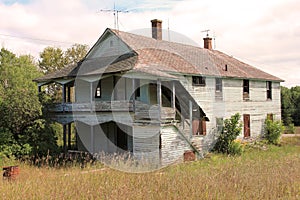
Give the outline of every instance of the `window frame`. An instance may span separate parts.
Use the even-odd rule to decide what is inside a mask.
[[[223,83],[222,78],[215,78],[215,90],[216,92],[220,92],[220,94],[223,90],[223,85],[222,81]]]
[[[99,80],[97,85],[95,89],[95,92],[94,97],[97,98],[101,98],[102,94],[101,80]],[[98,96],[98,91],[100,93]]]
[[[267,100],[272,100],[272,82],[270,81],[266,81],[266,90]]]
[[[192,85],[195,86],[206,86],[206,78],[203,76],[192,76]]]
[[[243,100],[249,100],[250,96],[250,80],[248,79],[243,79]]]

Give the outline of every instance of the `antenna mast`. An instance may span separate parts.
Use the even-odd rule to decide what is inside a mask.
[[[120,10],[116,9],[115,4],[114,2],[114,8],[112,9],[101,9],[100,12],[112,12],[114,16],[114,28],[117,30],[119,30],[119,22],[118,13],[128,13],[129,11]]]

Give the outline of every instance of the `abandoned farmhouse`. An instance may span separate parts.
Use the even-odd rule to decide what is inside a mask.
[[[152,38],[107,28],[82,61],[75,66],[69,66],[60,71],[49,74],[35,80],[42,92],[42,87],[52,83],[59,83],[62,87],[62,102],[49,109],[50,117],[57,122],[63,125],[64,141],[65,150],[70,144],[71,130],[71,124],[75,123],[77,138],[77,148],[81,151],[113,153],[120,153],[129,152],[135,157],[147,156],[152,159],[157,159],[164,165],[182,159],[185,151],[192,150],[201,156],[212,147],[225,119],[236,113],[240,113],[242,117],[243,129],[240,138],[254,138],[260,136],[263,132],[264,121],[268,116],[277,119],[281,119],[280,96],[280,84],[283,80],[260,70],[212,48],[212,39],[208,35],[204,40],[204,48],[162,40],[162,21],[156,19],[151,21],[152,25]]]

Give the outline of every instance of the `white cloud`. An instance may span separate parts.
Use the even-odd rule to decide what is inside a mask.
[[[183,34],[195,41],[199,46],[203,46],[202,41],[205,34],[200,31],[211,29],[211,34],[215,33],[217,49],[242,60],[286,80],[284,84],[289,86],[300,85],[300,74],[298,69],[300,64],[300,22],[296,19],[300,19],[300,5],[298,0],[270,0],[262,1],[258,0],[246,1],[230,0],[226,1],[218,0],[205,1],[191,0],[170,0],[162,2],[157,0],[132,1],[118,0],[116,4],[116,9],[129,10],[129,13],[119,13],[119,26],[121,30],[128,31],[135,29],[150,28],[150,20],[154,18],[163,19],[163,27],[167,28],[168,19],[170,30]],[[99,37],[106,27],[114,27],[113,13],[107,12],[98,12],[102,9],[113,9],[114,1],[108,0],[68,0],[64,1],[56,0],[33,0],[23,4],[16,3],[7,5],[0,2],[0,18],[3,19],[0,24],[0,44],[17,53],[30,53],[35,56],[46,46],[58,46],[64,48],[68,47],[73,43],[83,43],[91,46]],[[45,39],[50,41],[31,40],[27,38]],[[4,35],[12,35],[17,37],[8,37]]]

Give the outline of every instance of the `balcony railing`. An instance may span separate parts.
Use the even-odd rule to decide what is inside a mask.
[[[132,101],[122,101],[118,100],[120,101],[97,101],[90,103],[60,103],[52,105],[48,107],[48,111],[53,112],[87,112],[91,111],[95,112],[114,111],[133,111],[133,105]]]

